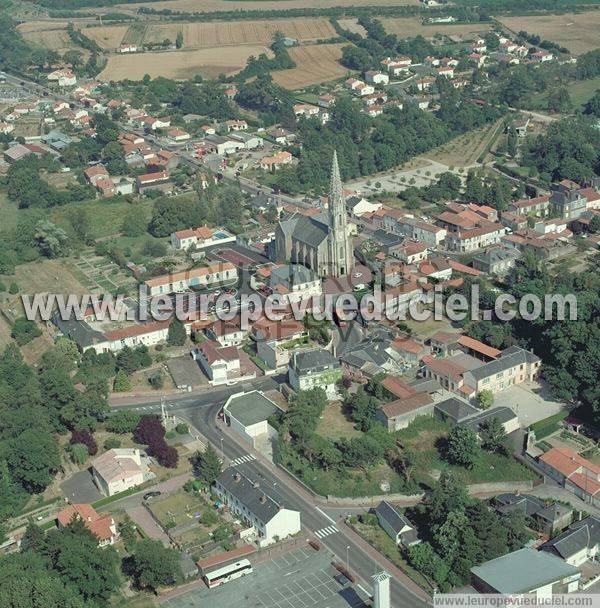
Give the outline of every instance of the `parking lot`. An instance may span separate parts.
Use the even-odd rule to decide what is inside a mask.
[[[309,547],[303,547],[264,563],[255,566],[253,573],[215,588],[195,590],[186,595],[171,599],[161,605],[171,608],[200,608],[206,606],[213,608],[230,608],[238,606],[258,608],[312,608],[316,606],[320,608],[359,608],[366,606],[364,593],[353,587],[331,567],[331,555],[324,550],[317,552]]]

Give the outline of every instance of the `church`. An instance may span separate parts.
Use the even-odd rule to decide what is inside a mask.
[[[277,261],[301,264],[313,270],[320,276],[331,276],[339,278],[349,274],[354,266],[354,259],[351,233],[352,227],[348,224],[336,151],[334,150],[327,212],[313,217],[308,217],[300,213],[295,213],[281,221],[275,231],[275,251]]]

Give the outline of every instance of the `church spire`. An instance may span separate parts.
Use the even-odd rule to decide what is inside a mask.
[[[330,208],[333,204],[342,200],[342,185],[340,175],[339,167],[337,157],[337,152],[334,148],[332,164],[330,181],[329,202]]]

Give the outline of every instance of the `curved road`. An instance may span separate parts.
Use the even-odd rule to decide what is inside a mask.
[[[328,514],[314,503],[310,494],[297,482],[269,462],[254,458],[248,459],[249,449],[242,439],[237,440],[234,434],[224,429],[223,423],[219,422],[216,417],[223,404],[230,395],[240,391],[236,386],[197,395],[182,395],[168,399],[165,403],[167,410],[190,421],[223,455],[225,462],[246,457],[247,461],[242,465],[243,469],[258,478],[271,495],[287,507],[301,512],[302,526],[314,536],[315,532],[328,529],[328,534],[319,539],[320,543],[338,557],[338,561],[345,563],[348,554],[350,570],[356,574],[367,590],[371,587],[370,575],[382,569],[371,556],[348,535],[335,519],[335,512]],[[392,576],[391,583],[392,605],[404,607],[425,608],[428,604],[411,589]],[[160,412],[160,401],[148,401],[134,405],[113,405],[114,408],[126,408],[143,413]],[[275,377],[256,379],[252,384],[252,388],[258,390],[276,389],[278,385]]]

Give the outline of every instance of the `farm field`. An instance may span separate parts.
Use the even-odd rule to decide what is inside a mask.
[[[600,11],[590,11],[581,13],[571,13],[559,15],[504,17],[499,18],[500,22],[510,29],[516,32],[524,30],[532,34],[537,34],[543,39],[547,39],[566,47],[573,54],[582,54],[600,47],[598,32],[600,28]]]
[[[342,53],[343,44],[331,44],[329,45],[319,45],[292,47],[289,52],[297,67],[291,69],[272,72],[273,80],[281,86],[290,89],[297,89],[337,79],[345,75],[349,70],[339,63]]]
[[[460,36],[467,39],[476,33],[485,32],[490,29],[490,25],[482,23],[462,24],[455,25],[451,24],[435,24],[423,25],[420,18],[415,17],[413,18],[382,18],[381,21],[386,31],[391,34],[396,34],[400,37],[410,37],[418,35],[422,35],[426,37],[435,35],[440,33],[450,36]]]
[[[282,10],[304,8],[322,8],[342,6],[356,6],[356,0],[284,0],[258,0],[254,1],[242,0],[166,0],[155,2],[143,2],[132,4],[121,4],[109,9],[113,11],[117,9],[131,12],[142,6],[153,8],[157,10],[166,9],[187,12],[243,11],[250,10]],[[416,6],[420,4],[419,0],[380,0],[369,0],[368,4],[375,6],[394,6],[399,4]]]
[[[112,50],[118,48],[122,41],[124,36],[129,29],[129,25],[117,25],[113,26],[105,26],[85,28],[82,31],[86,36],[94,41],[102,48],[108,50]]]
[[[202,49],[190,51],[152,52],[127,55],[116,55],[110,56],[104,70],[99,74],[98,79],[104,81],[129,79],[140,80],[147,73],[153,78],[160,76],[176,79],[188,79],[197,74],[210,78],[216,77],[222,73],[229,75],[235,73],[245,66],[248,57],[271,52],[267,47],[258,45],[246,45],[248,46],[227,47]]]
[[[244,44],[268,44],[272,41],[274,34],[278,31],[289,37],[304,41],[333,38],[337,34],[330,22],[325,19],[295,19],[291,20],[273,20],[226,22],[150,24],[142,42],[159,42],[167,38],[174,41],[179,32],[183,32],[184,42],[184,48],[206,48],[220,46],[238,46]]]
[[[17,28],[26,41],[44,48],[63,53],[66,51],[74,49],[82,50],[73,43],[67,32],[66,28],[68,24],[66,21],[55,22],[39,21],[31,21],[19,25]]]
[[[344,29],[353,33],[358,34],[364,37],[367,35],[366,29],[358,23],[358,18],[347,18],[345,19],[339,19],[338,22],[340,26]]]

